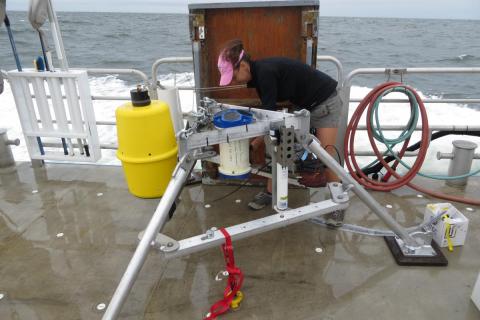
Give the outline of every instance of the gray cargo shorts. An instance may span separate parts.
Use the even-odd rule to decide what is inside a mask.
[[[326,100],[319,104],[311,108],[310,113],[310,127],[317,128],[337,128],[339,124],[339,121],[342,109],[342,100],[336,89]]]

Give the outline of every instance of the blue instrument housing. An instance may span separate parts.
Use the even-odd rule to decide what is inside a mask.
[[[238,109],[229,109],[218,112],[214,116],[213,121],[214,125],[218,128],[228,128],[245,125],[251,124],[254,120],[252,113],[244,110]]]

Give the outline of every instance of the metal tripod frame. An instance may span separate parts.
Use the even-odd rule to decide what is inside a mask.
[[[423,233],[412,235],[389,215],[385,208],[378,203],[370,194],[347,173],[344,169],[321,145],[317,138],[309,133],[309,112],[305,110],[291,114],[243,107],[254,114],[256,121],[249,125],[224,129],[183,132],[178,136],[181,157],[164,194],[147,227],[124,274],[121,279],[102,319],[116,319],[152,247],[160,251],[166,259],[183,256],[218,246],[225,241],[224,235],[216,228],[211,228],[202,234],[178,241],[160,233],[168,219],[169,210],[180,193],[196,160],[214,157],[216,153],[205,149],[211,145],[268,135],[274,130],[293,127],[296,139],[306,149],[314,154],[329,168],[342,179],[343,183],[331,183],[327,185],[333,198],[294,209],[287,209],[265,217],[225,228],[231,236],[232,240],[238,240],[347,208],[349,204],[348,190],[352,191],[396,234],[403,253],[413,256],[430,256],[435,254],[430,245],[429,238]],[[243,108],[237,106],[217,104],[209,99],[210,110],[221,108]],[[275,157],[274,151],[271,157]]]

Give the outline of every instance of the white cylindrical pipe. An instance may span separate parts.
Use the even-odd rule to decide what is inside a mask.
[[[158,100],[163,101],[169,106],[170,114],[174,127],[175,134],[181,131],[184,127],[181,107],[180,100],[177,88],[167,89],[157,90]]]
[[[282,167],[282,165],[278,163],[277,164],[277,168],[276,172],[277,180],[276,184],[277,188],[276,197],[276,205],[278,210],[286,210],[288,207],[288,167]]]
[[[251,170],[249,159],[249,139],[242,140],[229,143],[220,144],[220,162],[219,171],[220,175],[224,178],[228,178],[239,179],[247,177]]]

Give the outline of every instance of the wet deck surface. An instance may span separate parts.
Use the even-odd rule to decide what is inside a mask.
[[[103,313],[95,309],[98,304],[108,302],[136,247],[138,233],[145,228],[159,200],[142,200],[129,194],[120,167],[53,165],[33,170],[28,163],[21,163],[14,173],[0,173],[0,298],[0,319],[100,319]],[[443,250],[449,261],[449,267],[398,267],[382,239],[326,229],[306,221],[234,243],[237,263],[245,273],[244,291],[246,298],[239,311],[226,313],[222,319],[480,319],[480,313],[469,298],[480,267],[480,209],[470,212],[464,209],[468,206],[457,204],[458,208],[471,220],[466,245],[451,252]],[[166,261],[156,252],[151,253],[122,311],[121,319],[201,319],[211,305],[221,297],[226,282],[214,282],[215,274],[225,266],[220,248]],[[202,233],[210,227],[228,226],[270,214],[271,210],[252,212],[246,208],[248,201],[260,188],[245,188],[222,200],[214,201],[236,187],[194,185],[184,188],[176,215],[163,231],[178,240]],[[392,205],[391,214],[403,224],[409,226],[422,222],[425,204],[440,201],[417,197],[415,192],[407,189],[390,194],[373,193],[380,203]],[[381,228],[381,223],[354,195],[347,213],[346,222]],[[297,189],[290,192],[292,207],[323,199],[323,191]],[[480,179],[476,178],[462,193],[476,198],[480,196]],[[460,193],[455,189],[434,182],[434,187],[445,192]],[[316,253],[315,248],[321,248],[323,253]]]

